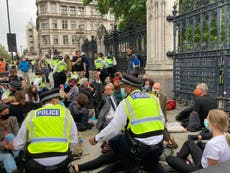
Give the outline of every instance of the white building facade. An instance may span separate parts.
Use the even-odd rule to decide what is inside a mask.
[[[110,11],[107,15],[103,16],[96,10],[96,3],[94,2],[88,6],[84,6],[82,0],[36,0],[37,10],[37,25],[39,45],[39,54],[42,56],[51,55],[55,49],[63,55],[68,54],[72,55],[77,50],[81,50],[81,47],[85,39],[91,40],[91,39],[96,37],[98,28],[102,23],[108,31],[113,28],[114,22],[114,16]]]
[[[27,45],[28,53],[31,55],[35,55],[39,53],[38,44],[38,34],[36,28],[36,27],[32,22],[31,20],[26,26],[26,31]]]

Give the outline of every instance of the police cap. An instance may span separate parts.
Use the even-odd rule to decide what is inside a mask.
[[[18,90],[21,90],[22,89],[21,82],[15,81],[14,80],[9,82],[10,86]]]
[[[133,75],[125,73],[124,73],[121,80],[119,84],[126,84],[136,87],[140,87],[142,83],[142,81],[138,79],[138,78]]]
[[[59,90],[59,88],[55,88],[53,89],[52,89],[48,91],[44,92],[40,95],[40,99],[42,102],[48,100],[52,98],[55,98],[60,97]]]

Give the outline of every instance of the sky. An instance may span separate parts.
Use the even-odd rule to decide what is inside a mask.
[[[37,0],[8,0],[9,6],[10,17],[11,29],[11,33],[16,33],[17,47],[18,50],[21,54],[21,46],[23,51],[27,46],[26,39],[26,29],[25,27],[28,22],[32,20],[35,25],[36,19],[36,8],[35,1]],[[0,0],[0,44],[2,44],[8,51],[7,41],[7,37],[6,35],[9,31],[8,26],[7,15],[7,11],[6,0]]]

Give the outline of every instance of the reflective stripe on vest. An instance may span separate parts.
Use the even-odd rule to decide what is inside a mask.
[[[30,142],[28,146],[28,150],[30,154],[50,153],[54,152],[57,153],[64,153],[68,151],[69,149],[70,134],[71,118],[70,120],[71,115],[69,111],[60,105],[54,105],[48,106],[48,105],[33,111],[31,111],[26,119],[26,124],[28,131],[28,141]]]
[[[156,97],[148,95],[148,94],[140,92],[141,91],[136,90],[127,97],[124,101],[124,107],[129,121],[126,129],[132,132],[134,136],[139,137],[147,137],[154,136],[155,132],[157,132],[157,134],[161,134],[163,129],[164,129],[164,125],[161,119],[160,112],[160,106],[159,101]]]
[[[102,58],[98,58],[94,61],[96,69],[103,69],[104,65],[103,66]]]

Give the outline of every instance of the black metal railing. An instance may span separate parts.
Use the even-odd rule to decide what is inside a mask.
[[[210,94],[224,101],[224,109],[230,112],[230,59],[230,48],[229,44],[230,36],[230,0],[180,0],[178,9],[176,2],[173,8],[173,15],[167,17],[167,21],[172,21],[174,25],[174,48],[173,52],[174,64],[174,91],[176,100],[183,103],[191,103],[193,98],[193,91],[197,83],[204,82],[208,84]],[[179,9],[179,12],[176,10]]]

